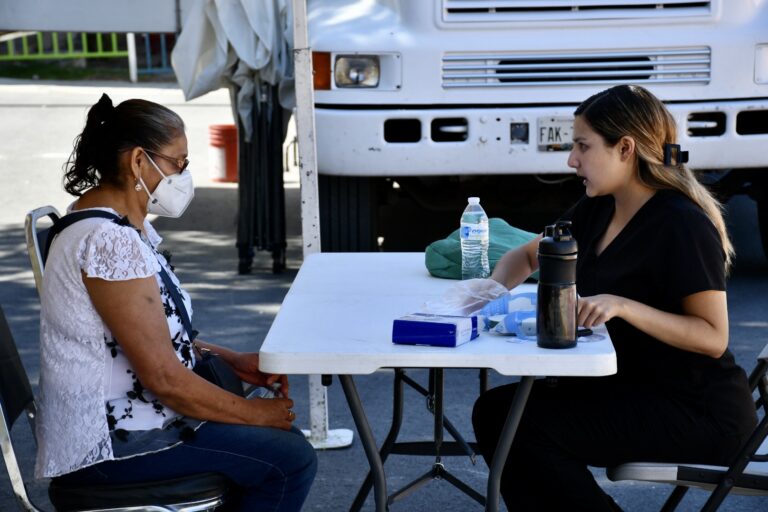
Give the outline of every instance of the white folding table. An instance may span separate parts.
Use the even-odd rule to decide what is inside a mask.
[[[301,267],[261,348],[260,368],[269,373],[338,375],[348,402],[372,472],[376,511],[387,511],[388,500],[383,463],[354,384],[353,375],[367,375],[383,368],[426,368],[438,370],[440,376],[445,368],[490,368],[504,375],[522,377],[509,412],[490,472],[486,497],[486,510],[498,511],[500,476],[535,376],[604,376],[616,373],[616,356],[605,327],[595,330],[597,340],[577,344],[575,348],[559,350],[539,348],[535,342],[508,343],[508,338],[484,333],[477,339],[455,348],[395,345],[391,342],[392,322],[396,318],[419,310],[425,301],[437,299],[456,282],[431,277],[424,266],[424,253],[316,253],[308,257]],[[521,291],[535,291],[535,285],[521,285]],[[440,410],[435,412],[436,421],[443,416]]]

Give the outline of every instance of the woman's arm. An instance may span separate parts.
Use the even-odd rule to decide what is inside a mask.
[[[231,366],[240,379],[252,384],[265,387],[272,387],[275,383],[279,384],[279,392],[282,397],[289,397],[289,385],[287,375],[262,373],[259,369],[259,354],[255,352],[239,352],[217,345],[197,339],[194,344],[199,348],[204,350],[206,349],[218,355]]]
[[[520,284],[538,269],[537,251],[539,242],[544,235],[541,234],[526,244],[511,250],[504,254],[495,267],[491,277],[493,279],[510,289],[514,288]]]
[[[668,313],[635,301],[613,295],[598,295],[590,297],[580,297],[578,303],[578,324],[588,328],[605,322],[615,317],[621,318],[638,329],[659,340],[677,348],[718,358],[724,353],[728,344],[728,328],[727,297],[724,291],[711,290],[695,293],[682,299],[683,314]]]
[[[247,400],[226,391],[198,376],[179,361],[170,342],[170,335],[157,283],[154,276],[123,281],[108,281],[83,275],[84,282],[95,308],[121,346],[143,386],[155,394],[162,403],[183,415],[205,420],[229,423],[268,426],[289,430],[293,417],[288,411],[293,405],[292,400],[285,398]]]

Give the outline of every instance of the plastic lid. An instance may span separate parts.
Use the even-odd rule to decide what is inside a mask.
[[[481,203],[480,202],[480,198],[478,197],[469,197],[468,199],[468,203],[473,205]]]
[[[568,221],[558,221],[555,225],[545,227],[545,237],[539,242],[538,254],[557,255],[569,255],[578,253],[578,246],[577,242],[572,236],[568,228],[572,224]]]

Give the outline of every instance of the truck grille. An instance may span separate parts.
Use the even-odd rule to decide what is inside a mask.
[[[711,14],[711,1],[670,0],[496,0],[443,0],[443,21],[448,22],[491,22],[549,20],[574,20],[659,17],[680,16],[699,16]]]
[[[442,62],[442,88],[491,87],[511,87],[603,84],[607,86],[624,83],[647,84],[664,84],[685,83],[708,84],[710,80],[711,52],[708,46],[695,48],[618,51],[593,51],[546,53],[496,53],[480,54],[458,53],[444,54]]]

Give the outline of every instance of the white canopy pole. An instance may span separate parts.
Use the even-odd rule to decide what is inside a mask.
[[[306,0],[293,0],[294,61],[296,108],[294,114],[296,122],[298,141],[303,252],[304,259],[316,252],[320,252],[320,229],[314,107],[314,98],[311,49],[309,47],[306,10]],[[351,445],[354,433],[348,429],[329,430],[328,423],[327,390],[322,384],[320,375],[309,375],[310,418],[311,430],[305,433],[314,447],[320,449],[339,448]]]
[[[135,39],[135,34],[132,32],[126,34],[127,49],[128,53],[129,75],[130,81],[133,83],[137,83],[138,79],[137,68],[137,59]]]

